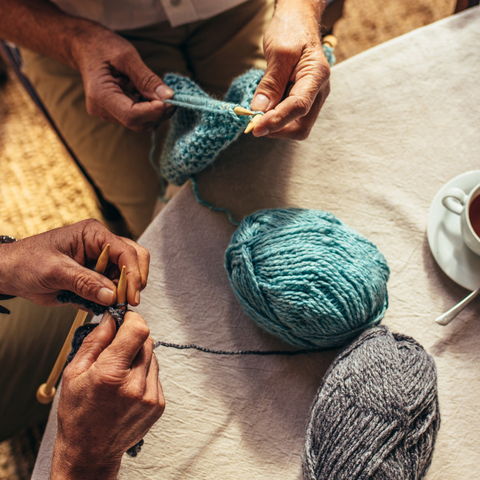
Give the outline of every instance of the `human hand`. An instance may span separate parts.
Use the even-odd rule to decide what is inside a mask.
[[[330,69],[322,49],[319,23],[321,11],[320,7],[323,2],[306,0],[301,3],[288,0],[278,0],[273,19],[264,33],[264,51],[267,62],[266,72],[256,91],[250,109],[267,112],[264,116],[258,118],[252,134],[258,137],[265,136],[272,138],[290,138],[300,140],[307,138],[330,91],[329,77]]]
[[[87,336],[72,362],[65,368],[58,408],[58,430],[52,459],[51,479],[75,480],[80,479],[115,479],[123,454],[142,439],[164,411],[165,401],[158,375],[159,369],[153,350],[153,341],[149,334],[149,329],[142,317],[134,312],[127,312],[122,325],[115,336],[115,322],[109,314],[105,314],[100,325]]]
[[[174,93],[166,84],[145,65],[137,51],[130,42],[113,32],[97,24],[89,23],[83,25],[82,31],[73,38],[72,45],[72,52],[74,64],[81,71],[85,92],[87,110],[89,114],[99,117],[106,121],[123,125],[135,131],[151,131],[162,121],[166,120],[173,114],[175,107],[161,101],[171,98]]]
[[[116,301],[116,287],[111,279],[119,276],[119,267],[126,266],[127,280],[127,299],[129,304],[137,306],[140,301],[140,292],[146,285],[149,266],[149,252],[131,240],[116,236],[110,232],[97,220],[85,220],[78,223],[26,238],[13,243],[0,245],[0,294],[21,296],[41,305],[58,305],[57,296],[63,290],[69,290],[86,299],[108,306]],[[109,262],[106,273],[109,278],[85,267],[90,264],[94,266],[100,254],[107,244],[110,244]]]

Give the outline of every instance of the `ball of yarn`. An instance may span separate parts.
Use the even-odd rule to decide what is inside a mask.
[[[296,346],[312,348],[330,348],[343,345],[366,329],[380,322],[388,305],[387,282],[390,273],[385,258],[373,243],[343,223],[331,214],[322,211],[290,208],[284,209],[261,210],[245,218],[233,236],[225,256],[225,266],[235,294],[244,310],[256,323],[267,331]]]
[[[436,368],[432,357],[413,339],[407,336],[391,333],[386,326],[378,326],[366,332],[339,354],[330,367],[316,396],[307,426],[303,462],[304,480],[409,479],[420,479],[424,477],[431,462],[436,437],[440,424],[440,417],[438,405]]]
[[[213,163],[221,151],[230,145],[244,130],[251,118],[247,116],[238,116],[230,110],[223,109],[221,105],[201,89],[198,85],[188,78],[173,74],[166,74],[163,81],[176,93],[171,103],[175,104],[175,98],[186,95],[196,97],[197,105],[179,105],[186,108],[178,108],[171,120],[171,125],[161,158],[161,173],[167,181],[176,185],[181,185],[189,178]],[[252,69],[233,80],[232,84],[223,101],[249,109],[256,89],[264,74],[264,70]]]

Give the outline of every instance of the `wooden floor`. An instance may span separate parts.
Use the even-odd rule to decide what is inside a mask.
[[[0,88],[0,234],[23,237],[91,217],[102,219],[87,185],[55,136],[15,79],[10,74],[10,80]],[[334,32],[340,42],[335,52],[339,62],[381,43],[450,15],[454,12],[455,0],[346,0],[343,18],[337,22]],[[0,480],[22,480],[30,478],[42,428],[34,428],[0,444]]]

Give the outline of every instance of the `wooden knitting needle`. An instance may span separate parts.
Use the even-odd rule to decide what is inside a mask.
[[[338,41],[336,37],[332,35],[326,35],[322,40],[322,44],[325,44],[333,48],[336,48],[338,44]]]
[[[238,106],[233,109],[234,113],[235,113],[240,116],[251,116],[255,115],[255,112],[251,111],[240,106]]]
[[[264,115],[258,114],[256,115],[255,115],[247,126],[243,133],[247,134],[250,133],[254,128],[259,119]]]
[[[43,404],[47,404],[51,402],[56,392],[55,386],[62,371],[71,348],[71,342],[74,334],[77,328],[83,325],[84,322],[88,313],[82,310],[79,310],[70,329],[60,352],[49,376],[46,383],[42,384],[38,389],[36,395],[38,401]],[[107,244],[98,259],[95,269],[96,272],[103,274],[108,264],[110,245]]]

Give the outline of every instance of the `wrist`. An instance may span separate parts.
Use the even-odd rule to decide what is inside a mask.
[[[279,13],[288,12],[289,15],[293,11],[308,15],[313,17],[317,23],[320,23],[322,15],[326,5],[326,0],[297,0],[294,2],[291,0],[277,0],[275,7],[275,14]]]
[[[50,480],[91,480],[95,479],[110,480],[115,480],[119,470],[121,461],[121,457],[107,458],[96,452],[93,444],[87,453],[78,452],[78,448],[70,445],[60,437],[57,437],[54,448],[50,478]]]
[[[101,34],[108,30],[100,24],[92,22],[88,20],[85,20],[80,23],[76,24],[72,31],[69,47],[70,55],[75,69],[81,72],[85,61],[85,55],[89,56],[90,49],[90,45],[92,42],[98,44],[99,42],[95,40]]]
[[[11,260],[12,260],[14,246],[13,244],[17,241],[12,237],[4,236],[0,236],[0,295],[12,296],[16,296],[16,292],[14,290],[12,274]]]
[[[70,43],[69,47],[70,51],[70,56],[74,64],[74,68],[81,72],[85,65],[91,55],[91,48],[92,46],[96,47],[103,44],[106,37],[115,34],[103,26],[91,21],[84,20],[76,25],[70,37]]]

